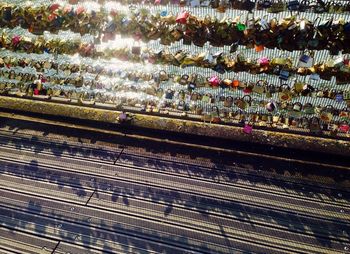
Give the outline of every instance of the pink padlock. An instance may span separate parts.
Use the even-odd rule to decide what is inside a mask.
[[[70,5],[66,5],[63,10],[63,14],[64,12],[65,14],[71,12],[73,7]]]
[[[220,80],[218,76],[213,76],[208,80],[210,84],[210,85],[215,87],[219,86],[220,82]]]
[[[264,66],[269,65],[270,60],[266,57],[262,57],[257,60],[257,62],[261,65],[259,66]]]
[[[245,124],[244,129],[243,127],[243,132],[247,134],[251,134],[253,129],[253,126],[249,124]]]
[[[41,83],[46,83],[47,81],[46,77],[41,74],[39,76]]]
[[[12,44],[15,46],[17,46],[19,43],[21,39],[22,38],[18,35],[15,35],[12,39]]]
[[[78,15],[86,11],[84,7],[82,6],[78,6],[76,10],[76,14]]]
[[[155,4],[161,4],[161,0],[155,0],[154,3]]]

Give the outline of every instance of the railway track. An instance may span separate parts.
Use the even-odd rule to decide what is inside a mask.
[[[319,189],[321,185],[314,186],[304,183],[302,184],[285,179],[281,180],[269,178],[271,185],[257,185],[251,183],[266,178],[257,174],[239,173],[245,169],[236,167],[225,170],[218,168],[214,170],[218,173],[213,176],[213,169],[207,167],[190,165],[178,162],[177,163],[162,160],[163,167],[157,167],[156,163],[150,163],[150,160],[157,161],[149,157],[145,159],[145,166],[136,166],[132,164],[133,158],[138,156],[134,154],[128,154],[119,150],[115,151],[111,150],[106,150],[102,151],[95,147],[88,150],[85,149],[79,152],[79,147],[75,147],[71,145],[55,143],[55,147],[48,147],[54,143],[50,141],[35,140],[35,148],[31,147],[34,142],[24,137],[12,137],[4,135],[0,133],[0,144],[3,148],[16,149],[15,144],[11,144],[12,141],[21,142],[21,151],[36,152],[38,150],[42,154],[54,157],[59,153],[61,158],[67,158],[75,160],[79,163],[91,162],[96,163],[101,167],[105,165],[104,169],[117,170],[124,166],[129,160],[132,163],[126,166],[128,170],[143,171],[174,176],[189,177],[196,180],[218,184],[223,184],[234,187],[248,189],[255,191],[259,191],[264,190],[264,192],[291,197],[297,197],[298,199],[322,201],[324,203],[338,203],[341,205],[348,206],[348,202],[343,198],[350,198],[349,192],[348,192],[322,185],[328,192],[337,190],[342,193],[341,196],[331,197],[326,194],[320,195]],[[301,192],[292,192],[286,193],[285,188],[281,188],[275,187],[286,183],[292,184],[294,188],[309,192],[310,194],[317,189],[318,195],[301,196]],[[231,170],[236,170],[235,175],[237,178],[230,177]],[[192,175],[190,169],[197,169]],[[63,149],[69,147],[70,152]],[[116,162],[114,158],[119,158]],[[120,170],[117,174],[120,175]],[[245,178],[245,181],[240,180]]]
[[[178,253],[348,253],[350,228],[350,192],[335,185],[322,185],[322,179],[318,182],[309,182],[282,176],[277,177],[238,166],[226,165],[210,165],[189,159],[170,158],[162,159],[136,153],[127,147],[113,148],[47,138],[19,133],[14,136],[10,131],[0,130],[0,240],[3,244],[0,248],[1,253]]]

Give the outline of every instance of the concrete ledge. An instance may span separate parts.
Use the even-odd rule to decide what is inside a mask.
[[[350,140],[342,140],[304,135],[254,129],[252,134],[244,134],[240,127],[222,125],[205,123],[188,120],[170,118],[140,114],[133,114],[134,119],[130,124],[137,127],[164,130],[181,133],[185,133],[211,137],[216,137],[228,139],[248,142],[272,145],[282,147],[294,148],[309,151],[320,151],[335,154],[350,156]],[[120,112],[116,111],[86,107],[49,102],[38,101],[28,99],[0,96],[0,107],[3,108],[43,114],[70,117],[80,119],[85,119],[119,124],[118,119]]]

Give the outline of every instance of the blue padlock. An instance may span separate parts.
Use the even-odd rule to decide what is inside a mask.
[[[337,102],[343,102],[344,98],[343,99],[343,94],[336,94],[335,99]]]
[[[165,98],[168,99],[173,99],[174,93],[174,91],[173,91],[169,89],[168,89],[165,94]]]
[[[343,28],[345,33],[350,33],[350,22],[348,23],[346,23]]]
[[[282,71],[281,69],[279,78],[283,80],[288,80],[289,76],[289,71],[283,70]]]
[[[114,33],[116,30],[117,26],[115,22],[113,21],[111,21],[107,23],[105,31],[108,33]]]
[[[308,63],[310,59],[310,56],[304,54],[304,55],[301,56],[299,60],[304,63]]]
[[[298,0],[293,0],[289,1],[288,5],[288,9],[291,11],[295,11],[299,10],[299,7],[300,5]]]
[[[125,17],[123,18],[122,19],[122,24],[123,26],[127,26],[131,21],[131,20]]]
[[[73,9],[66,14],[70,17],[75,17],[76,15],[75,11]]]
[[[168,14],[169,13],[165,10],[164,10],[160,12],[160,16],[163,17],[167,16]]]
[[[53,22],[54,27],[59,28],[62,26],[63,22],[63,18],[59,16],[57,18],[56,16],[56,20],[55,18]]]
[[[215,71],[221,74],[224,74],[226,71],[223,65],[222,64],[218,64],[212,69]]]
[[[10,7],[6,7],[3,12],[3,19],[6,21],[11,21],[12,17],[12,8]]]
[[[316,73],[314,73],[310,75],[309,79],[312,80],[316,80],[314,81],[320,80],[320,75]]]

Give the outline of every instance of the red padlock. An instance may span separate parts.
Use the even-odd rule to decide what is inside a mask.
[[[52,4],[49,8],[50,11],[53,12],[60,8],[60,5],[56,3],[57,4]]]
[[[48,19],[50,22],[56,19],[57,15],[53,13],[49,15],[48,18]]]
[[[350,128],[349,124],[344,123],[339,126],[339,131],[343,133],[345,133],[349,132]]]
[[[176,22],[182,24],[186,24],[187,20],[187,19],[189,16],[189,12],[187,11],[182,11],[178,16],[177,15]]]

